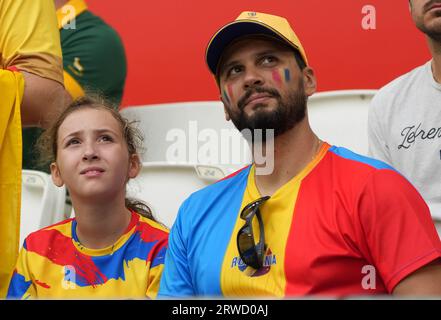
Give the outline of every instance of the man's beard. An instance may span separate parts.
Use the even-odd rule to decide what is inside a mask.
[[[425,18],[421,17],[416,21],[415,20],[416,27],[434,41],[440,43],[441,43],[441,24],[437,25],[439,26],[429,27],[424,24],[424,19]],[[441,1],[437,0],[432,0],[434,1],[430,1],[423,7],[423,12],[426,13],[433,4],[440,3]],[[439,12],[435,12],[431,14],[435,14],[438,17],[440,17],[441,13]]]
[[[440,27],[436,29],[431,28],[427,28],[424,24],[420,23],[422,24],[416,24],[417,28],[435,42],[440,43],[441,43],[441,27]]]
[[[230,117],[233,123],[240,132],[246,129],[251,130],[251,137],[253,138],[255,134],[254,129],[262,129],[262,142],[266,141],[267,134],[266,129],[274,130],[274,138],[288,131],[305,118],[306,112],[306,104],[307,98],[303,86],[303,81],[299,81],[298,89],[289,91],[287,98],[283,99],[278,91],[272,88],[264,88],[255,86],[248,89],[244,96],[238,102],[239,113],[236,113],[228,111]],[[277,106],[274,110],[268,111],[264,103],[255,105],[253,114],[249,116],[244,111],[245,103],[253,93],[266,93],[277,100]]]

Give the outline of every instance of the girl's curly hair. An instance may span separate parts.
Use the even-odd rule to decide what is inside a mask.
[[[137,154],[142,148],[142,143],[144,139],[142,134],[137,127],[134,126],[134,121],[131,122],[126,119],[102,98],[98,96],[94,97],[89,96],[87,97],[82,97],[74,101],[61,113],[47,130],[45,130],[38,140],[37,145],[41,165],[46,165],[56,161],[58,148],[57,141],[59,128],[66,118],[75,111],[86,109],[99,109],[108,111],[120,125],[123,136],[127,144],[129,155]],[[126,207],[146,217],[155,221],[151,210],[147,204],[139,200],[126,197],[125,202]]]

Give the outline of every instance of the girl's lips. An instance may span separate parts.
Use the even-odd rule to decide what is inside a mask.
[[[99,167],[90,167],[83,169],[80,173],[81,175],[92,176],[97,176],[102,174],[105,170]]]
[[[90,170],[86,172],[83,175],[87,177],[94,177],[101,176],[104,172],[102,171],[94,170]]]

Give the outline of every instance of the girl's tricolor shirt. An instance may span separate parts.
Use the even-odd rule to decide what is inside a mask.
[[[346,149],[324,144],[318,154],[305,169],[274,193],[260,209],[264,223],[266,250],[263,268],[257,271],[250,269],[240,259],[236,242],[238,230],[245,224],[239,215],[244,206],[262,196],[254,184],[254,167],[247,167],[227,178],[192,195],[182,205],[172,230],[159,295],[163,297],[184,296],[273,296],[324,295],[335,296],[381,294],[391,293],[400,280],[414,271],[441,256],[441,245],[426,205],[420,196],[410,183],[392,168],[381,162],[355,154]],[[254,231],[259,230],[255,219]]]
[[[70,219],[33,233],[26,238],[22,249],[9,287],[8,298],[98,298],[102,297],[119,298],[139,298],[144,297],[155,298],[157,293],[167,245],[168,231],[159,224],[132,211],[131,221],[125,232],[113,246],[101,249],[89,249],[82,246],[76,235],[76,219]]]

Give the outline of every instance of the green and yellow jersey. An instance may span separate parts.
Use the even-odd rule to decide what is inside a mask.
[[[117,108],[121,103],[127,70],[124,48],[121,40],[117,32],[99,17],[90,12],[84,0],[72,0],[57,10],[57,16],[63,57],[64,79],[66,89],[74,99],[89,93],[97,93],[103,96]],[[37,156],[35,150],[35,143],[42,130],[38,128],[25,128],[23,132],[23,168],[48,171],[48,167],[37,165]]]

